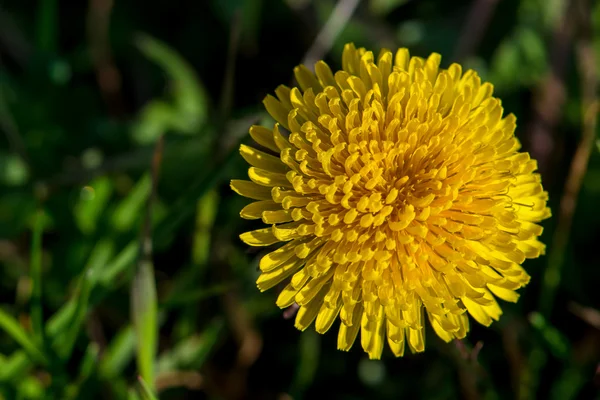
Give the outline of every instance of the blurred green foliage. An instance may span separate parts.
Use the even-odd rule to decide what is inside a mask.
[[[600,353],[599,305],[600,257],[595,246],[600,236],[600,155],[594,146],[579,198],[556,293],[552,292],[552,313],[541,312],[540,295],[547,258],[525,262],[532,279],[518,304],[502,304],[506,315],[489,329],[475,326],[465,342],[446,345],[430,335],[426,353],[395,359],[387,352],[381,362],[368,361],[357,343],[349,354],[335,350],[335,332],[321,337],[311,330],[300,334],[275,306],[275,292],[260,294],[256,288],[258,252],[241,244],[236,235],[254,226],[238,217],[245,200],[230,193],[228,179],[245,177],[245,165],[236,152],[252,123],[271,124],[260,103],[280,83],[290,84],[292,68],[300,62],[337,3],[331,0],[212,0],[175,2],[94,0],[68,3],[55,0],[7,1],[0,8],[0,274],[0,399],[206,399],[371,398],[518,398],[588,399],[597,394]],[[570,16],[567,0],[444,1],[428,0],[364,0],[323,57],[337,68],[344,43],[351,41],[370,48],[409,46],[413,54],[424,56],[433,51],[441,53],[446,66],[456,58],[494,84],[506,111],[516,114],[520,122],[517,135],[538,160],[555,215],[582,128],[582,74],[576,59],[581,22]],[[532,136],[541,98],[557,106],[547,137]],[[600,61],[600,2],[572,1],[587,5],[595,58]],[[559,63],[563,65],[564,101],[542,90]],[[571,36],[557,64],[557,35],[564,19]],[[543,240],[551,246],[557,218],[547,221]],[[489,18],[478,18],[482,5],[489,7]],[[483,21],[481,31],[470,31],[477,22]]]

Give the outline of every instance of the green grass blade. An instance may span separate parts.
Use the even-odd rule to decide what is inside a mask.
[[[161,354],[156,365],[157,373],[161,373],[179,370],[191,369],[196,370],[201,368],[220,338],[224,328],[224,322],[220,319],[214,319],[200,335],[193,335],[181,341],[172,349]]]
[[[109,239],[105,239],[98,242],[91,254],[80,280],[79,290],[77,295],[74,299],[75,309],[66,328],[66,333],[58,338],[58,348],[57,352],[64,361],[68,360],[71,355],[74,346],[86,317],[89,307],[90,294],[98,279],[97,279],[99,272],[107,263],[113,254],[113,242]]]
[[[215,220],[218,208],[218,195],[216,191],[213,190],[208,192],[199,200],[197,205],[196,226],[192,251],[192,259],[195,265],[203,265],[207,262],[210,246],[211,230]]]
[[[291,394],[296,398],[296,397],[300,398],[311,384],[313,381],[318,367],[321,348],[319,335],[313,331],[307,331],[306,334],[300,335],[299,358],[296,373],[292,386]]]
[[[92,374],[96,368],[99,354],[99,346],[95,343],[90,343],[88,346],[79,368],[79,374],[78,379],[80,383],[81,383],[88,379]]]
[[[47,359],[43,352],[29,336],[27,333],[14,317],[13,317],[0,308],[0,329],[4,331],[16,341],[22,347],[32,360],[42,364],[47,364]]]
[[[131,229],[138,218],[151,189],[151,182],[150,175],[146,174],[139,180],[129,193],[126,198],[121,201],[115,210],[111,217],[111,225],[118,231],[124,232]]]
[[[79,199],[73,210],[75,222],[80,230],[86,234],[91,234],[95,232],[98,225],[99,220],[107,206],[112,195],[114,188],[111,181],[108,177],[104,176],[96,179],[91,182],[81,190]]]
[[[566,360],[570,353],[570,345],[568,339],[555,327],[548,322],[541,313],[535,312],[529,316],[530,323],[537,331],[552,354],[559,359]]]
[[[140,375],[138,378],[141,397],[144,400],[158,400],[158,398],[153,392],[153,391],[143,378]]]
[[[85,398],[88,396],[82,396],[82,388],[88,379],[92,374],[96,368],[99,354],[99,346],[95,343],[90,343],[88,346],[80,364],[77,379],[66,388],[64,397],[68,400],[70,399]]]
[[[183,132],[190,133],[194,133],[208,118],[208,98],[205,89],[197,77],[194,70],[185,59],[181,57],[178,53],[166,44],[148,35],[141,34],[136,37],[136,45],[141,52],[149,59],[156,63],[168,74],[173,86],[173,110],[178,119],[173,121],[177,128]]]
[[[130,388],[127,394],[127,400],[140,400],[140,397],[137,390],[134,388]]]
[[[98,277],[99,283],[109,289],[111,288],[118,275],[126,271],[129,267],[133,266],[139,253],[139,241],[135,240],[127,245],[117,256],[100,271]]]
[[[186,288],[181,288],[181,290],[176,290],[172,291],[170,296],[161,303],[161,307],[170,308],[180,307],[184,305],[193,304],[212,297],[220,295],[232,289],[236,285],[232,282],[224,282],[226,283],[217,284],[205,288],[201,288],[190,290],[186,290]]]
[[[137,360],[138,370],[142,378],[152,386],[154,382],[154,365],[157,346],[157,299],[153,267],[152,263],[147,260],[143,260],[140,264],[133,281],[131,294],[132,298],[132,316],[133,324],[136,336],[137,350]]]
[[[186,220],[193,215],[198,199],[202,197],[219,183],[227,178],[225,175],[228,166],[232,164],[240,154],[236,145],[226,156],[221,165],[216,171],[212,170],[206,173],[194,184],[190,188],[185,194],[174,203],[169,213],[157,227],[155,230],[156,234],[156,245],[159,246],[164,241]]]
[[[13,381],[19,377],[24,376],[31,367],[31,362],[29,358],[25,352],[19,350],[10,356],[4,359],[2,363],[0,363],[0,383],[5,382]]]
[[[100,374],[106,378],[115,378],[119,376],[133,357],[135,346],[135,333],[132,326],[128,326],[117,334],[105,351],[99,367]]]

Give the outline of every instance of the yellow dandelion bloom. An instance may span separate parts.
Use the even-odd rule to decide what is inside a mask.
[[[303,331],[314,322],[317,333],[326,333],[339,315],[338,349],[349,350],[360,332],[360,343],[371,359],[380,359],[385,341],[396,356],[403,356],[406,343],[412,352],[424,351],[426,318],[439,337],[446,341],[463,338],[469,329],[468,314],[487,327],[503,313],[495,298],[515,302],[519,295],[514,291],[528,283],[529,277],[521,265],[526,258],[536,258],[545,250],[538,238],[543,228],[536,223],[550,216],[535,159],[519,151],[520,145],[514,134],[517,119],[512,114],[504,116],[500,100],[492,96],[493,85],[482,82],[474,70],[463,71],[458,63],[441,70],[439,53],[426,58],[410,57],[408,49],[399,49],[395,55],[384,49],[377,58],[371,52],[348,43],[342,54],[342,70],[335,73],[322,61],[315,64],[315,74],[302,64],[294,70],[299,87],[279,86],[263,103],[276,122],[273,129],[253,125],[249,134],[264,150],[242,145],[239,152],[250,165],[249,180],[232,180],[231,186],[238,194],[256,200],[241,210],[243,219],[261,219],[268,227],[241,234],[241,239],[251,247],[286,243],[262,257],[257,285],[261,292],[286,282],[276,301],[279,308],[299,304],[294,326]]]

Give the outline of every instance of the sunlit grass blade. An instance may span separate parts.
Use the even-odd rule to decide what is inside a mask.
[[[150,261],[144,260],[140,264],[132,284],[132,316],[133,324],[136,336],[137,352],[137,363],[139,372],[146,382],[153,386],[154,378],[154,362],[157,345],[157,302],[153,266]]]
[[[138,377],[139,386],[141,397],[144,400],[158,400],[158,397],[154,394],[152,389],[151,388],[141,376]]]
[[[47,364],[47,359],[43,352],[36,344],[14,317],[13,317],[0,308],[0,329],[7,333],[11,337],[22,347],[32,360],[42,364]]]

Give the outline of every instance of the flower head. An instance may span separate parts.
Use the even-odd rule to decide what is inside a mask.
[[[296,304],[300,305],[294,325],[303,331],[314,322],[317,333],[327,332],[339,315],[338,349],[349,350],[360,332],[361,345],[371,358],[380,358],[386,340],[394,355],[402,357],[406,343],[413,352],[424,351],[426,318],[439,337],[446,341],[464,337],[469,329],[468,314],[487,327],[503,313],[495,298],[516,302],[518,294],[514,291],[528,283],[529,277],[521,265],[526,258],[536,258],[545,250],[538,237],[543,231],[537,223],[550,215],[535,161],[522,151],[514,134],[516,119],[512,114],[504,117],[500,100],[492,97],[493,85],[483,82],[472,69],[464,73],[458,63],[441,70],[439,53],[426,58],[410,57],[407,49],[399,49],[395,55],[384,49],[376,59],[371,51],[348,44],[343,51],[342,70],[334,73],[322,60],[315,65],[315,74],[303,65],[294,70],[299,87],[280,87],[263,102],[276,123],[272,129],[253,125],[249,134],[264,150],[242,145],[239,151],[250,165],[249,181],[233,180],[230,185],[237,193],[255,200],[241,211],[242,218],[259,219],[270,226],[240,235],[242,240],[253,247],[286,243],[262,257],[257,285],[262,292],[285,281],[276,303],[281,308]]]

